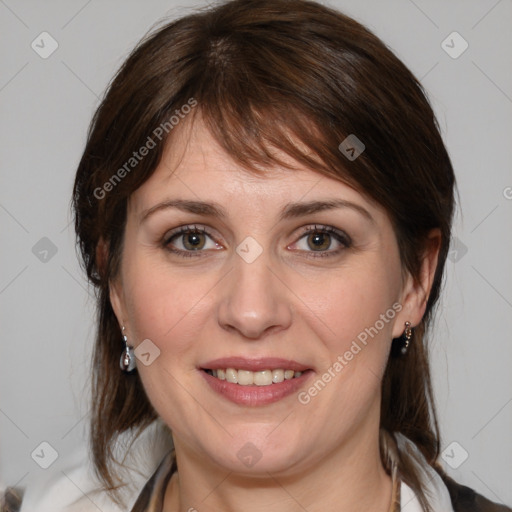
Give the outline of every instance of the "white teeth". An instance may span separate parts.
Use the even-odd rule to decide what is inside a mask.
[[[238,384],[243,385],[252,385],[255,383],[254,380],[255,375],[253,372],[244,370],[238,370]]]
[[[276,369],[278,370],[273,370],[272,375],[272,379],[273,383],[279,383],[284,381],[284,370],[280,369]]]
[[[237,370],[231,368],[227,368],[225,372],[226,381],[230,382],[231,383],[238,383],[238,374]]]
[[[251,385],[262,386],[267,386],[273,384],[277,384],[290,379],[296,378],[301,376],[303,372],[291,370],[278,369],[272,370],[265,370],[253,372],[246,370],[239,370],[232,368],[228,368],[226,369],[221,369],[211,370],[212,375],[220,380],[221,380],[245,386]]]
[[[266,370],[262,371],[254,372],[254,384],[258,386],[266,386],[272,384],[272,372],[269,370]]]

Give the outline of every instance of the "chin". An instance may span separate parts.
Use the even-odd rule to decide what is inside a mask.
[[[279,473],[286,472],[297,463],[300,456],[297,443],[290,439],[289,433],[285,432],[280,435],[269,434],[273,429],[266,429],[263,433],[259,430],[252,435],[248,433],[246,427],[243,435],[235,435],[224,445],[222,450],[210,451],[210,457],[226,470],[242,475],[258,476],[259,475],[268,477],[268,473]]]

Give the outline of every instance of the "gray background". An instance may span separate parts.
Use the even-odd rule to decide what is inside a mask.
[[[0,394],[0,484],[27,485],[46,471],[58,471],[65,462],[67,454],[85,442],[89,378],[88,366],[93,335],[93,296],[76,261],[69,205],[73,176],[84,145],[89,121],[110,78],[141,36],[164,16],[176,17],[205,2],[165,1],[30,1],[0,0],[1,67],[0,84],[1,132],[0,241]],[[433,103],[456,171],[461,201],[455,229],[456,242],[447,265],[447,281],[432,348],[434,378],[445,459],[451,476],[495,500],[512,504],[512,342],[512,174],[511,170],[512,96],[511,50],[512,46],[512,4],[510,0],[454,1],[399,0],[385,1],[333,0],[329,2],[373,29],[421,79]],[[49,470],[42,469],[30,455],[45,440],[60,454]],[[32,41],[42,46],[40,34],[46,30],[58,43],[57,51],[44,60],[31,47]],[[444,40],[456,30],[469,45],[465,52],[453,59],[464,46],[457,36]]]

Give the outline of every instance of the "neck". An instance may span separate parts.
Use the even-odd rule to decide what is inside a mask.
[[[199,459],[188,451],[179,441],[175,440],[176,453],[179,472],[174,474],[167,487],[163,512],[212,512],[220,510],[227,512],[258,512],[262,510],[288,512],[306,509],[310,512],[350,511],[355,512],[371,510],[377,512],[389,512],[392,490],[392,479],[385,471],[380,458],[378,431],[369,436],[364,432],[359,431],[356,439],[351,439],[326,457],[317,465],[291,475],[282,473],[268,474],[264,477],[253,478],[239,475],[208,465],[203,458]]]

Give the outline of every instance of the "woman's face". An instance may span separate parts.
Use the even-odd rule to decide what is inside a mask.
[[[235,472],[298,471],[318,462],[344,446],[348,440],[368,438],[378,431],[381,382],[392,338],[400,336],[407,320],[416,325],[423,314],[422,293],[410,278],[402,277],[398,248],[390,220],[379,206],[347,185],[297,165],[296,169],[272,168],[261,178],[243,169],[223,152],[199,120],[192,128],[176,132],[156,171],[130,198],[120,273],[111,289],[111,298],[120,325],[125,325],[130,344],[135,345],[138,371],[152,405],[172,430],[176,446],[204,460]],[[205,370],[219,370],[215,376]]]

